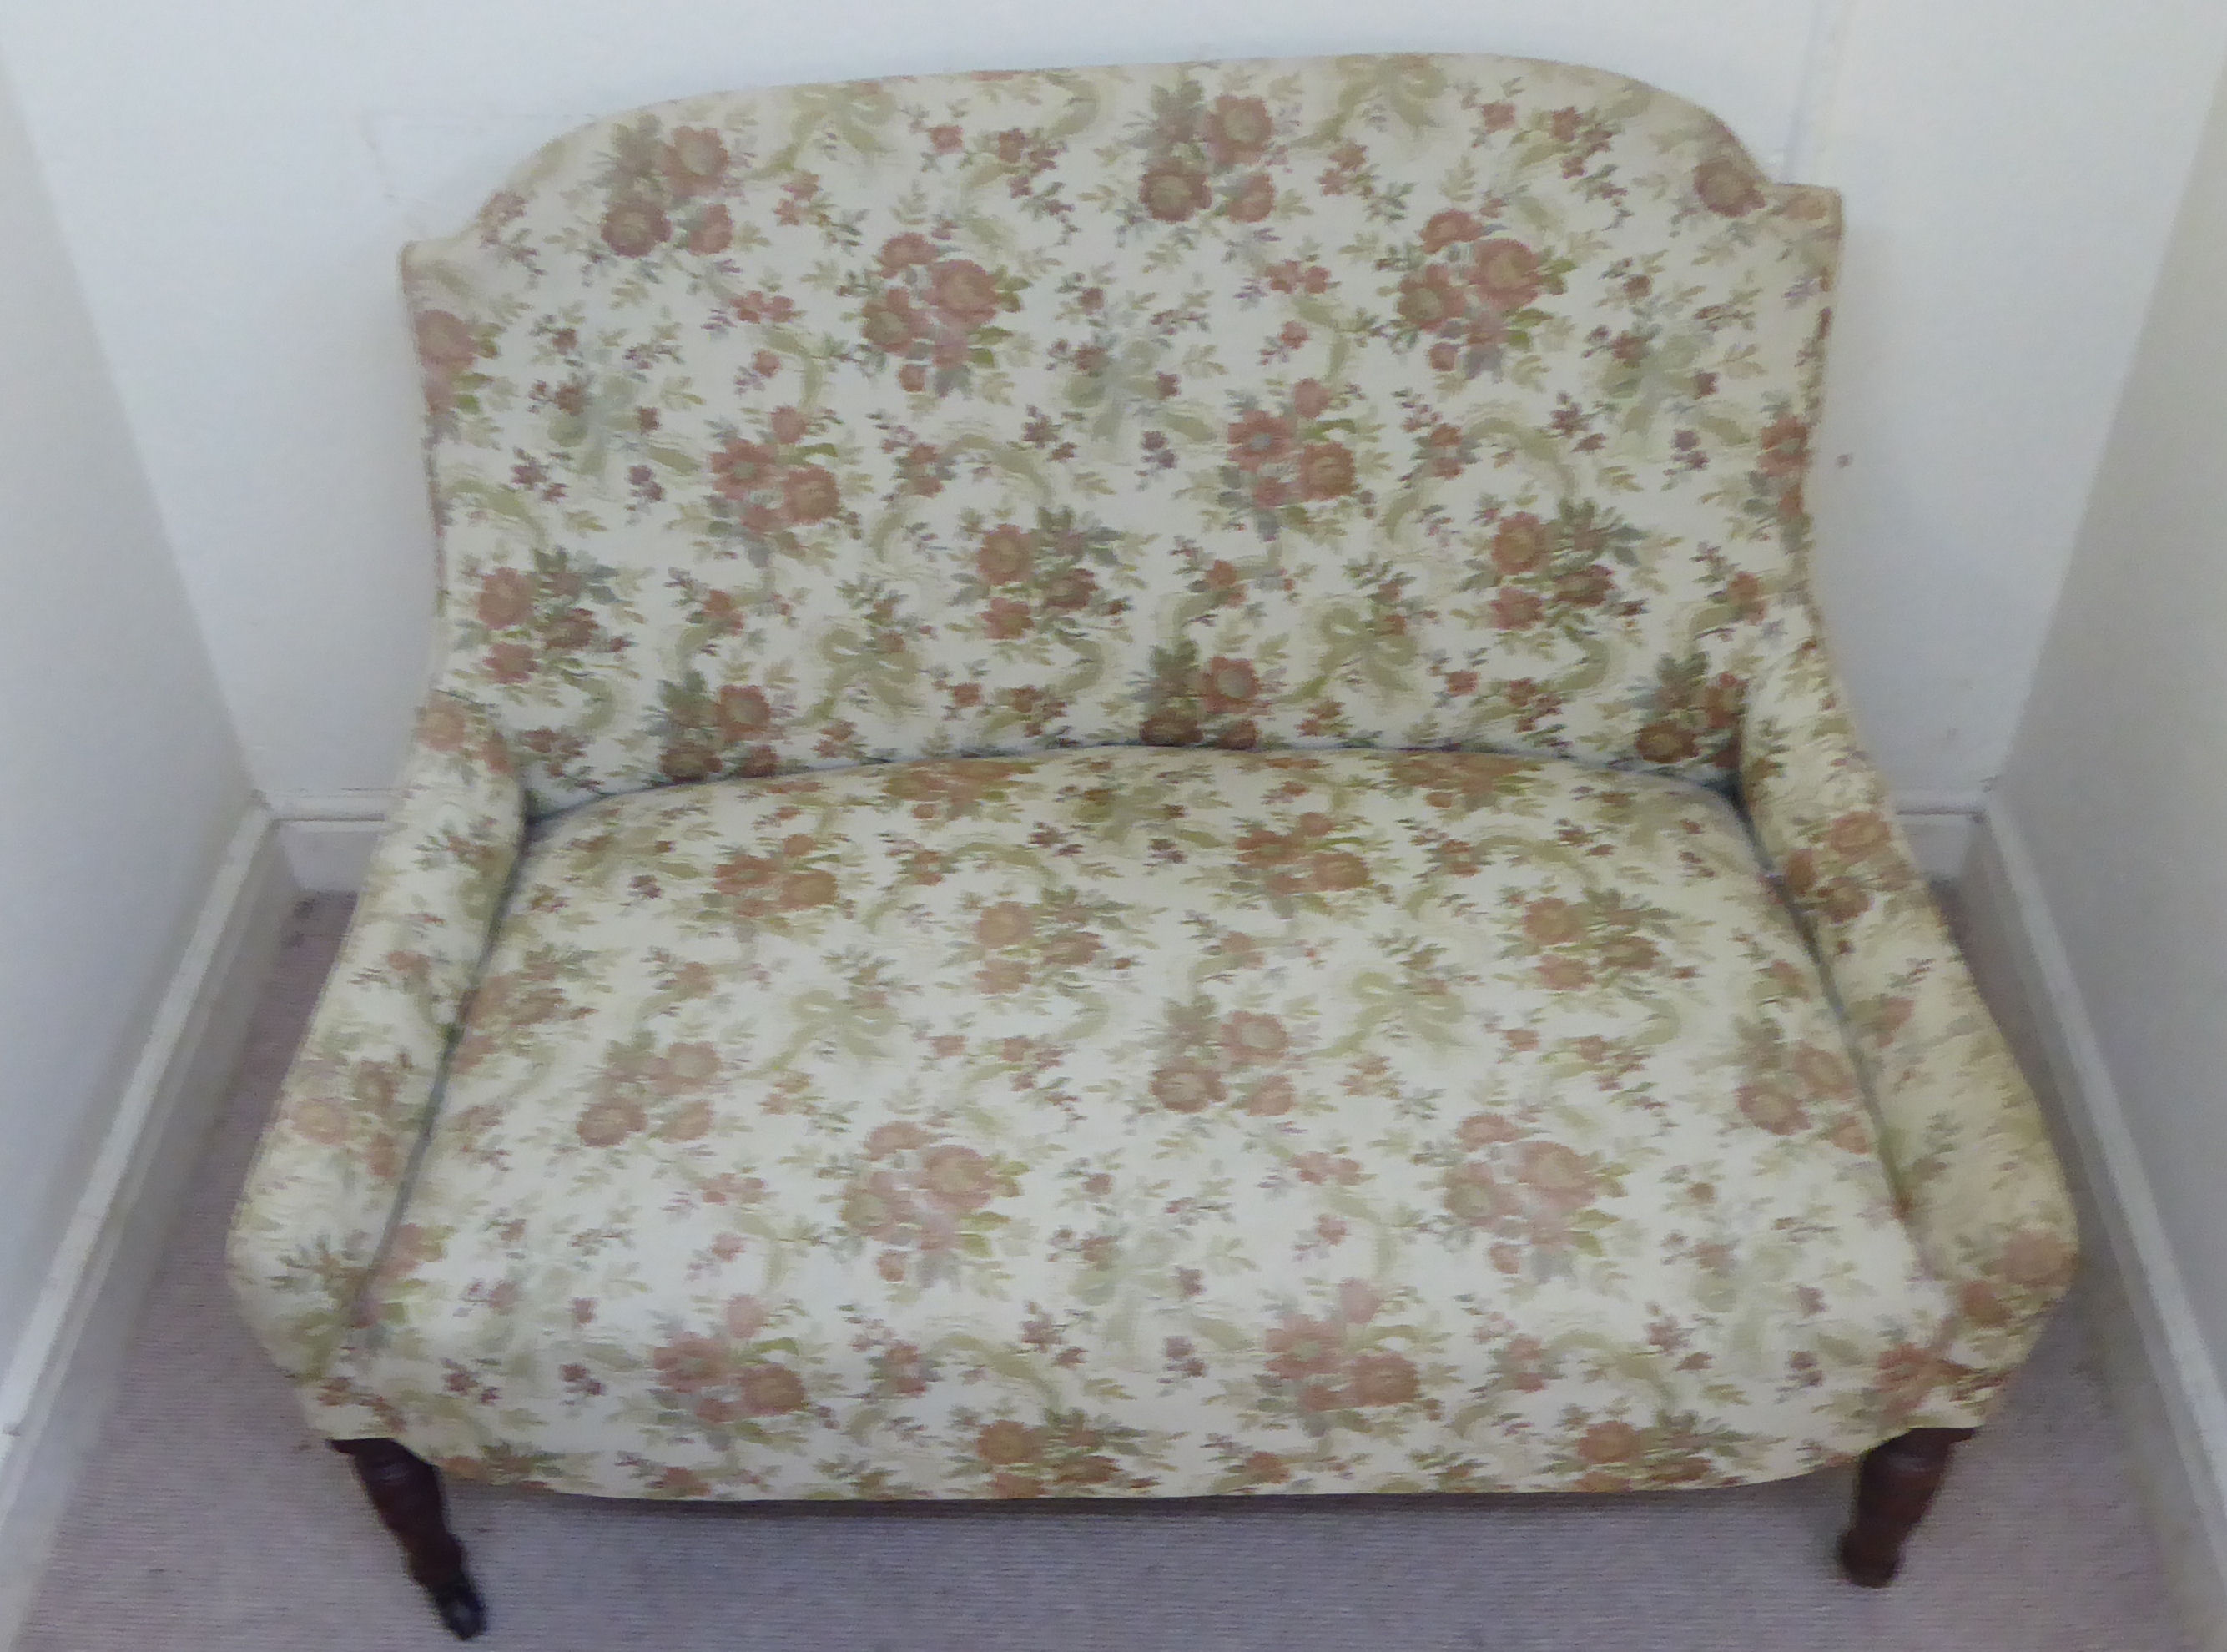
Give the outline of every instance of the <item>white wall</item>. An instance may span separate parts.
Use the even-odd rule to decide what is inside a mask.
[[[2209,127],[2064,591],[1997,801],[2023,837],[2071,963],[2216,1369],[2227,1373],[2227,90]]]
[[[1868,739],[1907,800],[1917,795],[1971,796],[2000,769],[2030,683],[2227,43],[2227,7],[2216,0],[1846,0],[1847,24],[1809,179],[1841,188],[1847,209],[1847,252],[1814,507],[1821,522],[1820,588]]]
[[[9,89],[0,84],[0,1371],[4,1371],[169,977],[220,855],[251,801],[246,774]]]
[[[0,0],[0,49],[14,65],[85,284],[257,778],[283,813],[350,813],[387,785],[423,667],[430,571],[410,367],[390,265],[401,239],[451,226],[533,144],[590,115],[694,90],[902,71],[1392,48],[1496,50],[1590,61],[1647,78],[1715,109],[1775,171],[1848,190],[1852,241],[1828,450],[1851,459],[1822,476],[1827,597],[1874,743],[1905,794],[1969,800],[2004,752],[2227,31],[2214,0],[1473,0],[1132,1],[1118,8],[1013,0],[817,0],[807,13],[689,0],[114,0],[97,8]]]

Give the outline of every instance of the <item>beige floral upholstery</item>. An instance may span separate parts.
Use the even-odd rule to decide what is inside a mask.
[[[396,1212],[412,1158],[438,1107],[437,1082],[464,1004],[471,994],[524,831],[523,798],[504,741],[482,713],[450,696],[434,695],[420,718],[391,823],[376,852],[348,931],[235,1215],[230,1246],[242,1305],[257,1332],[331,1438],[375,1436],[382,1431],[372,1412],[353,1404],[336,1374],[352,1321]]]
[[[1613,75],[1503,58],[1358,58],[900,80],[692,99],[602,122],[544,150],[463,233],[408,256],[444,561],[442,666],[374,876],[240,1207],[233,1261],[251,1317],[329,1436],[391,1435],[456,1470],[613,1496],[954,1496],[1659,1487],[1766,1479],[1835,1460],[1905,1427],[1977,1423],[2070,1278],[2071,1220],[2034,1107],[1947,938],[1841,707],[1805,592],[1803,495],[1839,220],[1828,193],[1771,184],[1708,116]]]
[[[1984,1419],[1988,1403],[2014,1371],[2071,1280],[2077,1252],[2069,1202],[2039,1109],[1958,954],[1893,821],[1884,785],[1858,749],[1811,610],[1796,605],[1757,679],[1743,740],[1742,779],[1758,839],[1779,871],[1781,885],[1823,958],[1879,1121],[1902,1213],[1936,1279],[1954,1290],[1959,1312],[1940,1349],[1937,1387],[1912,1417],[1914,1426],[1974,1426]]]

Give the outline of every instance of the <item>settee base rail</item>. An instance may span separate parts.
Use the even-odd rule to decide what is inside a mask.
[[[465,1568],[465,1549],[450,1528],[439,1472],[393,1439],[381,1438],[331,1441],[332,1448],[348,1457],[376,1514],[402,1547],[411,1577],[424,1590],[443,1624],[460,1639],[474,1639],[486,1629],[487,1613],[481,1594]]]
[[[482,1596],[465,1567],[465,1550],[450,1528],[439,1472],[392,1438],[332,1440],[332,1448],[348,1456],[376,1513],[404,1550],[410,1575],[426,1592],[443,1625],[460,1639],[474,1639],[486,1629],[487,1613]],[[1837,1547],[1841,1572],[1852,1583],[1880,1588],[1892,1582],[1899,1570],[1904,1544],[1929,1509],[1943,1480],[1955,1447],[1973,1436],[1971,1429],[1929,1428],[1911,1431],[1880,1444],[1861,1459],[1851,1522]]]
[[[1954,1448],[1974,1434],[1971,1429],[1924,1428],[1908,1432],[1873,1448],[1860,1461],[1852,1522],[1840,1541],[1838,1553],[1842,1571],[1850,1581],[1865,1587],[1882,1587],[1892,1581],[1899,1568],[1905,1540],[1926,1514],[1945,1476]]]

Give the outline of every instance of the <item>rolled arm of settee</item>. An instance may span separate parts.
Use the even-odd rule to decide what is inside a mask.
[[[352,923],[280,1095],[234,1215],[228,1247],[233,1287],[254,1331],[297,1388],[316,1426],[334,1438],[387,1432],[334,1368],[403,1189],[413,1151],[434,1114],[441,1064],[470,992],[523,839],[524,799],[506,746],[485,712],[464,698],[437,690],[422,707],[391,819],[379,842]]]
[[[1949,1289],[1955,1310],[1937,1373],[1906,1423],[1909,1427],[1975,1427],[2028,1351],[2071,1279],[2077,1250],[2071,1201],[2039,1107],[1950,937],[1899,828],[1881,778],[1860,748],[1813,611],[1802,602],[1751,681],[1742,738],[1740,779],[1750,820],[1841,1001],[1882,1129],[1882,1148],[1903,1214],[1929,1266]]]

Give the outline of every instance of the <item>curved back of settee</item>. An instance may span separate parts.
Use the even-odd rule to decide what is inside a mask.
[[[1541,749],[1710,778],[1733,762],[1747,641],[1801,576],[1802,500],[1839,223],[1829,192],[1771,184],[1720,123],[1686,102],[1614,74],[1503,57],[1339,58],[923,78],[696,97],[600,121],[545,147],[457,235],[412,246],[404,265],[431,414],[430,464],[443,548],[443,686],[488,706],[513,744],[537,810],[654,784],[865,761],[1117,743]]]

